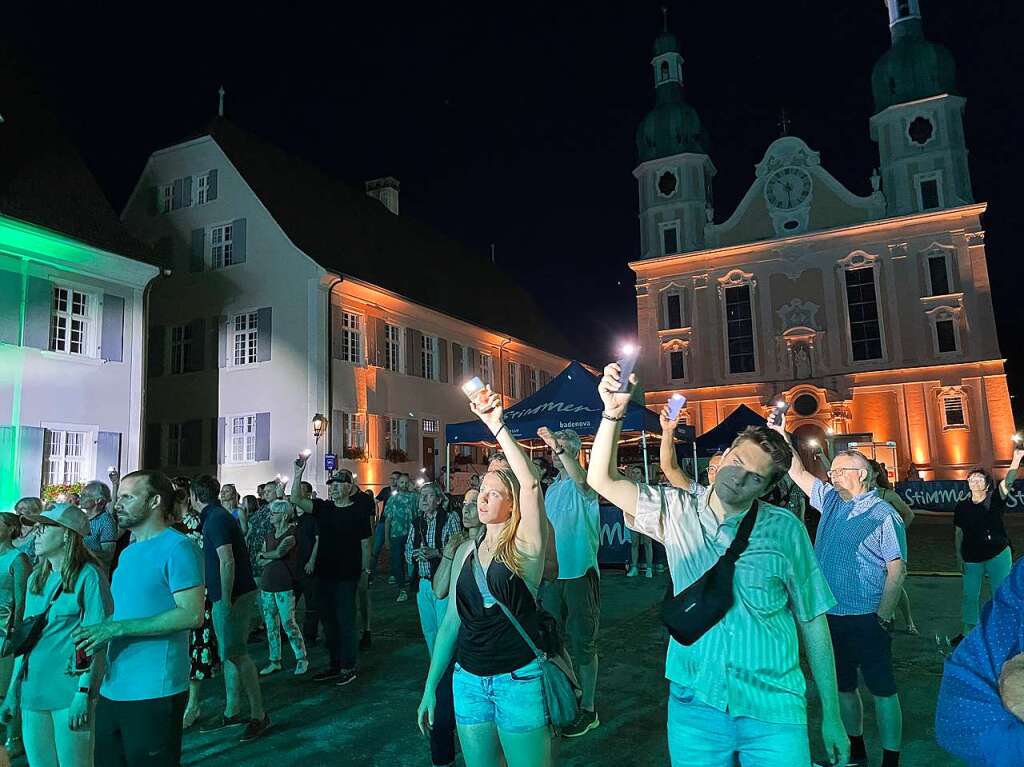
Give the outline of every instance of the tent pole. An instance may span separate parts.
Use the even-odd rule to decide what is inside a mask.
[[[646,431],[642,431],[642,439],[641,437],[644,468],[644,479],[646,484],[650,484],[650,481],[648,465],[648,459],[647,444]]]
[[[699,473],[697,459],[696,440],[694,439],[691,444],[692,444],[693,462],[693,482],[697,482]]]
[[[451,494],[451,444],[446,442],[446,476],[445,487],[447,492]]]

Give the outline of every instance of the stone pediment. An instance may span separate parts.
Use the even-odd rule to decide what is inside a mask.
[[[821,165],[819,153],[813,150],[799,137],[783,136],[768,147],[762,160],[755,165],[754,181],[731,216],[721,224],[710,224],[705,227],[705,237],[708,247],[722,247],[769,240],[864,223],[885,217],[885,199],[880,190],[863,197],[850,191]]]

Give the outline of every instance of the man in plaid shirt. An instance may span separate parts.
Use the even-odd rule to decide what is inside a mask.
[[[418,580],[417,603],[422,630],[427,644],[428,654],[432,654],[433,644],[447,608],[447,598],[439,599],[433,591],[432,578],[440,563],[445,546],[453,536],[464,534],[459,514],[449,514],[443,506],[446,498],[439,485],[432,483],[422,487],[419,494],[419,514],[413,521],[405,546],[405,559],[408,564],[415,563],[414,578]]]

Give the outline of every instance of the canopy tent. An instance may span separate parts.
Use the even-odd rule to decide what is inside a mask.
[[[597,390],[598,377],[574,360],[556,377],[534,394],[506,409],[504,415],[506,428],[518,441],[536,439],[536,431],[544,426],[553,430],[572,429],[582,436],[595,434],[600,423],[603,406]],[[446,426],[446,441],[450,444],[493,443],[493,438],[485,425],[479,419]],[[623,432],[661,433],[658,415],[638,403],[630,401],[623,425]],[[688,442],[693,440],[693,432],[688,426],[677,430]]]
[[[720,423],[715,427],[698,437],[695,444],[697,454],[704,458],[710,457],[716,452],[725,450],[730,446],[737,435],[749,426],[764,426],[766,422],[765,416],[760,415],[744,404],[741,404]]]
[[[562,372],[534,394],[506,409],[504,415],[507,430],[520,442],[539,442],[536,430],[545,426],[552,430],[572,429],[582,437],[593,436],[600,425],[603,406],[597,390],[598,377],[574,360]],[[630,401],[623,424],[623,432],[636,435],[631,441],[641,443],[645,458],[644,464],[646,472],[647,433],[658,434],[662,431],[658,415],[637,402]],[[494,444],[494,438],[479,419],[446,426],[445,434],[448,447],[455,444]],[[691,450],[694,443],[694,429],[681,424],[676,431],[676,437],[690,444]]]

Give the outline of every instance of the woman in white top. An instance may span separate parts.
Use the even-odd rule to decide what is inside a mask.
[[[79,508],[66,504],[58,504],[44,513],[25,518],[38,527],[34,546],[39,560],[30,578],[25,610],[27,618],[39,615],[49,608],[45,626],[33,648],[15,660],[13,676],[0,712],[0,720],[9,722],[20,705],[23,719],[23,740],[29,764],[33,767],[90,767],[93,763],[95,702],[103,671],[103,653],[90,657],[77,652],[71,636],[76,628],[106,621],[114,609],[109,586],[98,562],[84,545],[83,538],[90,530],[86,515]]]

